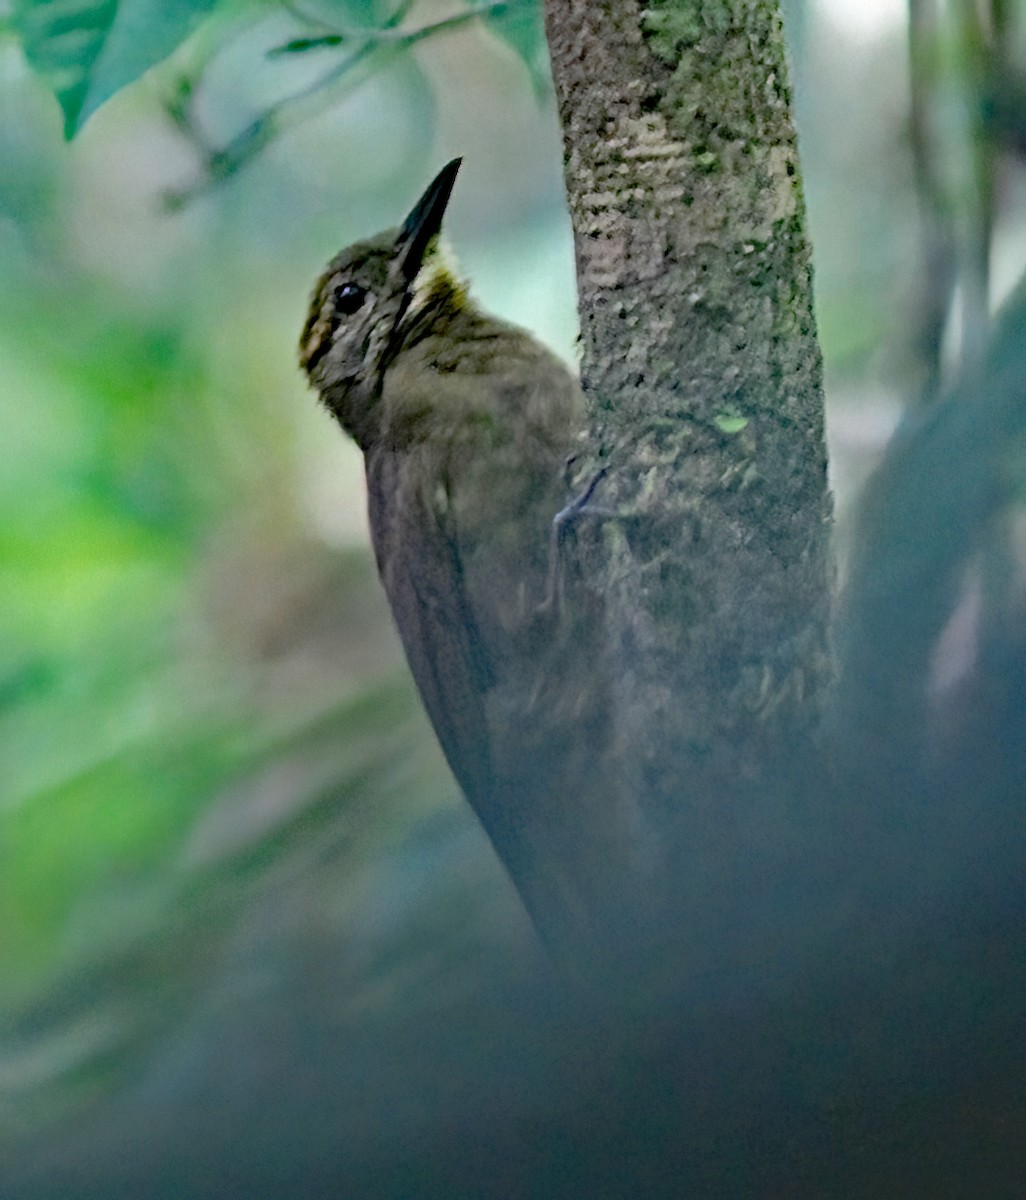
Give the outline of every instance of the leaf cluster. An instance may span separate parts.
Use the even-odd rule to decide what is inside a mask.
[[[322,3],[285,0],[262,5],[248,0],[186,0],[170,5],[150,0],[16,0],[8,29],[19,40],[28,63],[47,81],[62,109],[65,138],[73,138],[104,103],[158,66],[168,73],[167,63],[187,41],[193,48],[193,64],[170,79],[165,104],[168,116],[193,145],[203,161],[205,184],[223,179],[254,158],[281,131],[316,110],[316,104],[338,99],[341,89],[363,79],[424,40],[476,21],[505,44],[525,63],[539,95],[547,94],[550,84],[539,0],[469,0],[462,10],[440,17],[418,17],[425,0],[336,0]],[[329,60],[325,70],[311,81],[260,112],[223,146],[212,145],[202,131],[194,105],[205,62],[244,26],[276,14],[296,27],[296,35],[266,51],[270,60],[312,55]],[[196,189],[169,198],[176,204],[188,199]]]

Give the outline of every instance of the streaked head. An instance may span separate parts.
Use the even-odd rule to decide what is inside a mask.
[[[361,442],[367,437],[382,373],[396,350],[396,334],[413,296],[416,277],[437,242],[441,223],[461,161],[457,158],[445,166],[423,194],[401,228],[389,230],[344,249],[332,260],[316,284],[299,344],[300,362],[310,381],[347,431]]]

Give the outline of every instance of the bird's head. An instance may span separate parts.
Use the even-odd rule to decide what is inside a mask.
[[[325,403],[347,431],[363,444],[369,437],[382,374],[401,344],[401,326],[417,294],[417,281],[436,252],[441,223],[461,161],[458,157],[445,166],[430,184],[400,229],[391,229],[344,249],[331,261],[315,287],[299,344],[300,364]]]

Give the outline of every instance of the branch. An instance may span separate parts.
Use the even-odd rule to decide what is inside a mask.
[[[867,487],[855,533],[849,584],[842,603],[836,636],[842,676],[835,716],[838,736],[844,742],[857,735],[857,747],[872,747],[882,771],[886,760],[913,762],[922,746],[931,655],[956,601],[961,574],[999,509],[1011,499],[1013,484],[1006,462],[1026,429],[1026,376],[1022,368],[1022,348],[1026,343],[1026,281],[1003,310],[990,350],[977,370],[970,368],[956,387],[929,412],[913,415],[895,436],[881,466]]]
[[[191,101],[196,84],[185,79],[179,87],[179,95],[164,103],[169,116],[200,152],[205,176],[191,186],[166,192],[164,198],[167,207],[177,210],[248,164],[276,137],[319,112],[328,104],[336,102],[344,92],[332,89],[343,83],[351,88],[360,81],[353,74],[359,66],[380,71],[397,56],[430,37],[453,30],[483,16],[496,14],[509,7],[505,0],[498,0],[408,31],[397,29],[417,0],[406,0],[379,29],[365,30],[319,25],[330,32],[312,38],[298,39],[269,50],[271,57],[345,45],[351,41],[360,43],[349,56],[302,89],[264,109],[222,148],[214,149],[202,133],[192,112]],[[310,22],[311,18],[290,5],[289,10],[300,19]]]

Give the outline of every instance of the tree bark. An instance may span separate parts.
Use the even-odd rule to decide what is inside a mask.
[[[566,146],[566,181],[574,227],[583,343],[582,377],[594,419],[590,461],[580,469],[582,482],[600,461],[608,468],[595,500],[618,514],[579,536],[583,575],[606,602],[606,639],[615,668],[614,727],[622,776],[659,843],[675,846],[663,871],[681,879],[714,842],[720,861],[732,864],[753,835],[740,810],[773,803],[765,787],[781,755],[805,743],[833,674],[827,631],[833,578],[820,359],[813,315],[808,242],[778,5],[763,0],[546,0],[547,31]]]

